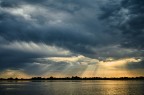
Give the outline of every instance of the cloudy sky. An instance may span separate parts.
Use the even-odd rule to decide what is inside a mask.
[[[21,77],[25,78],[33,76],[40,76],[47,77],[51,76],[60,77],[72,76],[89,77],[94,77],[98,76],[103,77],[110,77],[133,76],[144,76],[144,41],[144,0],[0,0],[0,77]]]

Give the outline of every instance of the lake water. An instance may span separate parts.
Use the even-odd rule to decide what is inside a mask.
[[[13,81],[0,81],[0,95],[144,95],[144,81],[126,80],[97,80],[87,81],[84,80],[80,81],[39,81],[35,82],[27,81],[17,81],[19,82]]]

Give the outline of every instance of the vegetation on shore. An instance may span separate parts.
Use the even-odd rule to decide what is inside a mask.
[[[109,78],[105,77],[84,77],[84,78],[76,76],[68,77],[60,78],[52,77],[52,76],[48,78],[38,77],[33,77],[28,79],[20,78],[0,78],[0,80],[144,80],[144,76],[136,77],[113,77]]]

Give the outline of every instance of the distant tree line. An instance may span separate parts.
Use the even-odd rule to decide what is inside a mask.
[[[83,77],[74,76],[70,77],[58,78],[52,76],[47,78],[39,77],[33,77],[28,79],[20,78],[0,78],[0,80],[144,80],[144,76],[136,77],[113,77],[109,78],[105,77],[87,77],[81,78]]]

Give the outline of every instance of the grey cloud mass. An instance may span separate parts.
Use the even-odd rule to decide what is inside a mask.
[[[121,44],[122,46],[132,48],[143,49],[143,45],[144,46],[142,41],[144,40],[144,33],[143,35],[144,30],[143,25],[144,27],[144,17],[143,10],[144,12],[143,4],[144,6],[144,1],[140,0],[123,0],[119,3],[121,4],[114,4],[116,3],[112,4],[112,6],[113,8],[110,7],[110,8],[105,7],[101,8],[105,11],[104,13],[101,17],[101,19],[107,20],[108,21],[112,21],[109,24],[114,27],[120,30],[121,33],[123,38],[123,42]],[[115,7],[117,8],[114,8]]]
[[[31,73],[39,73],[34,70],[48,67],[40,71],[39,74],[45,73],[47,71],[55,71],[60,70],[61,72],[65,69],[71,68],[69,62],[51,62],[53,61],[40,62],[35,59],[40,59],[52,57],[66,57],[83,55],[83,56],[94,59],[105,60],[109,58],[119,59],[132,57],[137,58],[141,58],[143,61],[143,51],[144,43],[143,45],[144,35],[144,28],[143,30],[144,22],[144,16],[143,14],[144,8],[143,9],[144,2],[141,0],[87,0],[0,0],[0,70],[9,69],[24,69]],[[83,71],[87,68],[83,65],[80,69]],[[70,69],[73,70],[74,70],[75,66]],[[143,62],[139,63],[143,66]],[[29,68],[33,68],[30,72]]]
[[[112,36],[105,32],[104,26],[103,25],[97,18],[100,13],[100,11],[98,8],[98,4],[94,6],[92,6],[93,4],[82,1],[82,5],[79,0],[79,3],[70,1],[65,2],[63,1],[59,2],[57,1],[53,1],[54,5],[54,6],[49,6],[49,5],[42,7],[44,6],[36,5],[31,5],[31,2],[29,5],[25,4],[18,7],[6,8],[2,7],[1,10],[2,10],[1,19],[1,30],[2,30],[0,34],[7,40],[17,41],[17,40],[29,42],[29,41],[47,43],[45,44],[56,45],[65,48],[67,48],[75,52],[84,53],[94,53],[88,48],[95,46],[111,44],[111,43],[116,41],[117,40],[113,40]],[[76,4],[79,8],[79,10],[67,11],[68,7],[71,6],[75,6]],[[61,9],[62,8],[56,8],[55,6],[59,6],[59,4],[62,6],[68,4],[69,6],[67,6]],[[27,2],[28,4],[28,1],[24,1]],[[75,5],[72,4],[74,3]]]

